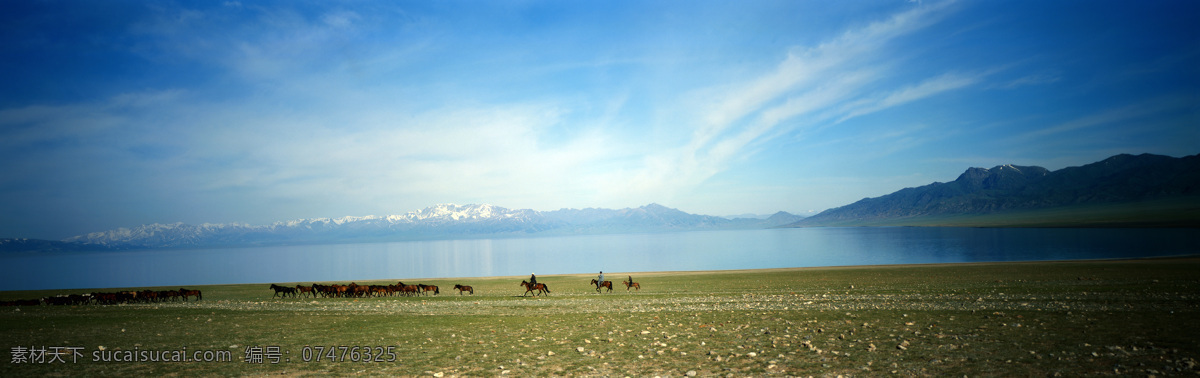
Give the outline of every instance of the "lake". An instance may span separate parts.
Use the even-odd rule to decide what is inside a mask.
[[[78,253],[10,253],[0,255],[0,290],[13,290],[203,285],[210,284],[334,281],[525,275],[535,272],[540,275],[611,272],[617,277],[624,272],[713,270],[862,265],[1130,258],[1200,254],[1200,233],[1193,229],[1043,229],[1021,228],[896,228],[809,228],[708,231],[457,240],[413,241],[386,243]]]

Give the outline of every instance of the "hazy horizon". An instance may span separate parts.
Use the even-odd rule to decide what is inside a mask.
[[[652,203],[702,215],[794,213],[806,215],[910,187],[952,180],[969,167],[1036,165],[1052,170],[1094,162],[1121,153],[1186,156],[1200,146],[1200,33],[1194,23],[1200,3],[1054,2],[650,2],[584,3],[540,2],[255,2],[171,3],[133,1],[92,3],[20,2],[2,4],[0,120],[0,238],[60,239],[85,233],[156,223],[269,223],[283,220],[407,213],[440,203],[489,204],[513,209],[634,208]]]

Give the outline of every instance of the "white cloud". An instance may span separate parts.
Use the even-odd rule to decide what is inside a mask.
[[[1061,79],[1060,75],[1050,74],[1036,74],[1022,77],[999,86],[1000,88],[1007,89],[1012,89],[1027,86],[1032,86],[1050,84],[1060,81]]]
[[[849,66],[851,70],[863,66],[861,62],[874,60],[874,55],[884,45],[899,37],[928,26],[937,20],[938,12],[944,9],[950,2],[931,6],[921,6],[894,16],[884,21],[874,22],[860,29],[849,30],[838,37],[814,47],[793,49],[774,71],[766,74],[744,85],[736,85],[705,117],[706,123],[697,130],[694,145],[703,145],[738,120],[787,94],[797,90],[808,90],[812,86],[819,87],[832,76],[841,76]]]
[[[1193,105],[1189,98],[1162,97],[1113,109],[1106,110],[1090,114],[1048,127],[1015,136],[1017,140],[1043,139],[1053,135],[1069,133],[1105,125],[1128,122],[1164,112],[1187,108]]]
[[[984,75],[964,75],[956,73],[947,73],[912,86],[898,89],[876,99],[870,98],[864,99],[851,105],[847,113],[837,121],[841,122],[856,117],[880,111],[889,108],[919,100],[945,92],[960,89],[980,82]]]
[[[875,97],[864,93],[868,88],[883,85],[894,62],[884,53],[897,39],[932,25],[940,19],[950,2],[927,6],[922,5],[880,21],[850,30],[817,46],[793,48],[773,70],[750,80],[703,91],[710,96],[716,96],[718,100],[687,107],[707,109],[694,119],[696,126],[688,143],[680,148],[670,149],[646,158],[644,170],[636,175],[632,181],[638,190],[662,194],[685,192],[726,169],[731,162],[745,155],[759,145],[802,126],[812,126],[839,116],[843,119],[900,105],[976,83],[980,77],[945,74],[918,84]]]

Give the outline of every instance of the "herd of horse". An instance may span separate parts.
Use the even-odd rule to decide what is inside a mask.
[[[0,307],[15,306],[109,304],[138,303],[154,303],[180,300],[185,301],[193,297],[197,300],[203,299],[201,291],[181,288],[177,290],[153,290],[106,292],[97,292],[86,294],[59,295],[37,299],[0,301]],[[285,298],[289,296],[295,298],[308,296],[315,298],[319,295],[326,298],[339,297],[350,298],[367,297],[403,296],[437,295],[441,293],[438,286],[421,284],[409,285],[399,281],[393,285],[359,285],[353,282],[347,285],[324,285],[315,283],[309,286],[297,285],[293,287],[272,284],[268,287],[274,291],[272,298],[278,297]],[[532,284],[523,280],[520,284],[525,290],[523,297],[531,293],[537,296],[550,293],[549,287],[543,283]],[[592,279],[591,283],[599,293],[603,287],[612,292],[612,281],[606,281],[599,285],[597,279]],[[454,289],[459,291],[459,295],[466,293],[475,294],[472,286],[456,284]],[[622,281],[628,290],[633,289],[641,290],[638,282]]]
[[[398,281],[395,285],[359,285],[353,282],[348,285],[335,284],[331,285],[313,284],[309,286],[298,285],[294,287],[271,284],[269,288],[274,291],[272,298],[277,297],[285,298],[289,296],[294,298],[308,296],[315,298],[319,295],[326,298],[339,297],[373,297],[396,296],[410,296],[427,295],[431,292],[435,295],[441,294],[438,286],[421,284],[411,285]],[[455,289],[459,290],[461,295],[463,291],[474,293],[473,289],[469,286],[456,285]]]
[[[408,285],[398,281],[395,285],[359,285],[353,282],[347,285],[324,285],[315,283],[310,286],[297,285],[293,287],[272,284],[268,287],[274,291],[272,298],[278,297],[282,298],[291,297],[295,298],[308,296],[314,298],[319,295],[326,298],[339,297],[355,297],[415,296],[428,295],[430,291],[435,295],[441,294],[438,286],[421,284]],[[551,293],[549,287],[543,283],[532,284],[523,279],[519,285],[525,288],[524,297],[531,293],[537,296]],[[601,288],[607,288],[608,292],[612,292],[612,281],[606,281],[598,285],[597,279],[592,279],[591,284],[599,292]],[[457,284],[453,288],[459,291],[459,295],[466,293],[475,294],[472,286]],[[633,289],[640,291],[640,284],[636,282],[622,281],[628,290]]]
[[[131,303],[155,303],[173,301],[188,301],[189,298],[202,299],[202,292],[198,290],[192,290],[181,288],[177,290],[153,290],[106,292],[96,292],[84,294],[59,295],[37,299],[22,300],[0,301],[0,307],[15,306],[60,305],[87,305],[92,304],[105,305]]]

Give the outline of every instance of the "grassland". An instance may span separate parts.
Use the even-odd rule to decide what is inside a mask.
[[[570,375],[869,376],[892,375],[969,376],[1197,375],[1200,342],[1200,262],[1198,258],[1136,260],[813,268],[744,271],[633,273],[643,290],[597,294],[587,283],[591,275],[539,276],[554,292],[546,297],[521,297],[520,277],[422,280],[442,287],[441,295],[425,297],[278,299],[266,284],[204,286],[204,301],[149,304],[13,307],[0,307],[0,339],[8,354],[0,364],[0,376],[95,375],[108,376],[191,375],[400,375],[421,376]],[[101,350],[226,350],[232,353],[232,362],[94,362],[89,359]],[[394,346],[394,362],[303,362],[304,346]],[[83,347],[76,363],[17,364],[11,361],[13,347]],[[284,357],[279,364],[243,362],[247,347],[278,346]],[[73,292],[0,292],[0,299],[7,300]],[[476,294],[461,296],[449,289],[456,283],[474,285]],[[618,281],[627,274],[611,273]]]

